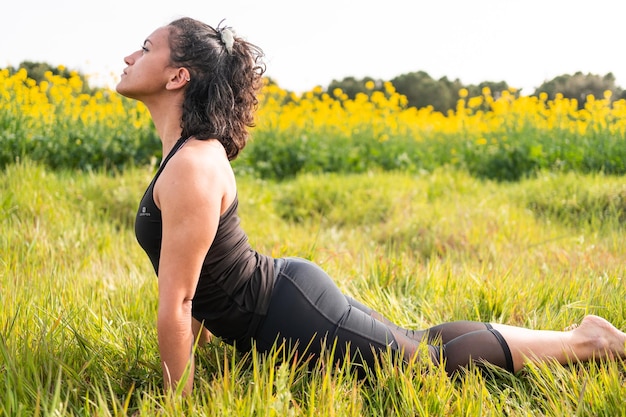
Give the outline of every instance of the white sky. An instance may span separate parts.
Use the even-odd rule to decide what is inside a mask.
[[[101,1],[79,0],[32,0],[5,2],[0,11],[0,67],[16,66],[23,60],[41,61],[56,65],[60,64],[106,80],[112,87],[124,66],[123,57],[136,49],[153,30],[184,14],[215,26],[223,19],[239,34],[265,51],[268,75],[276,80],[281,87],[300,92],[349,76],[388,80],[400,74],[423,70],[435,78],[459,79],[466,84],[488,81],[505,81],[528,95],[544,81],[565,73],[572,74],[577,71],[602,75],[613,71],[619,86],[626,89],[626,69],[623,0],[381,0],[290,0],[111,0]]]

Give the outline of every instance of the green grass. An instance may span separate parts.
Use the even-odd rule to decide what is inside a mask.
[[[515,376],[497,371],[491,378],[471,370],[459,381],[450,381],[441,370],[419,362],[400,370],[385,361],[371,371],[372,379],[359,381],[351,370],[320,366],[313,373],[281,349],[266,357],[238,354],[218,340],[197,352],[196,390],[190,400],[163,397],[155,327],[157,296],[156,281],[149,262],[135,241],[132,225],[136,205],[153,172],[149,169],[131,168],[122,174],[52,171],[35,164],[25,162],[7,166],[0,175],[0,379],[0,416],[96,415],[176,415],[289,416],[488,415],[612,416],[626,414],[626,366],[622,361],[565,367],[549,364],[528,367]],[[303,256],[323,265],[344,291],[366,302],[403,326],[423,327],[454,319],[491,320],[537,328],[561,329],[594,312],[626,330],[626,260],[624,222],[626,215],[625,177],[572,174],[544,174],[512,184],[480,180],[462,172],[442,168],[427,174],[304,175],[282,183],[242,177],[239,183],[243,224],[255,248],[269,254]]]

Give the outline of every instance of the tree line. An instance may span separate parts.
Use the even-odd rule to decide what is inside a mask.
[[[484,88],[488,88],[493,96],[498,96],[503,91],[508,90],[519,96],[521,90],[509,85],[506,81],[485,81],[478,84],[465,85],[458,79],[451,80],[444,76],[438,79],[433,78],[426,71],[417,71],[399,75],[388,81],[392,84],[397,92],[407,97],[407,107],[423,108],[429,106],[435,111],[444,113],[456,109],[460,89],[467,89],[469,97],[481,95]],[[583,108],[588,97],[603,98],[606,91],[611,91],[611,100],[626,99],[626,91],[616,84],[615,76],[609,72],[603,76],[589,73],[577,72],[573,74],[563,74],[542,83],[531,95],[538,96],[544,92],[551,101],[559,94],[566,98],[577,100],[579,108]],[[355,98],[357,94],[362,93],[369,95],[376,91],[384,91],[384,80],[367,77],[359,79],[352,77],[346,77],[341,80],[334,80],[326,87],[325,92],[332,95],[336,89],[340,89],[351,99]],[[30,78],[38,82],[44,79],[44,74],[49,71],[56,75],[67,77],[74,71],[68,69],[56,67],[43,62],[24,61],[17,68],[9,67],[10,74],[22,68],[26,69]],[[86,92],[91,90],[86,77],[78,72],[79,76],[83,79]]]
[[[493,96],[497,96],[506,90],[512,91],[516,95],[520,95],[520,90],[504,81],[486,81],[478,84],[464,85],[459,79],[451,80],[446,77],[434,79],[426,71],[417,71],[398,76],[388,81],[393,85],[397,92],[407,97],[408,106],[419,108],[432,106],[433,110],[445,113],[456,108],[460,89],[467,89],[469,97],[480,96],[484,88],[488,88]],[[603,76],[589,73],[577,72],[573,74],[564,74],[542,83],[531,95],[538,96],[544,92],[551,101],[559,94],[566,98],[577,100],[579,108],[583,108],[588,97],[603,98],[606,91],[610,91],[612,101],[626,98],[626,91],[616,84],[615,76],[610,72]],[[338,87],[352,99],[359,93],[371,94],[372,91],[384,91],[384,82],[370,77],[359,79],[352,77],[347,77],[341,80],[333,80],[325,91],[330,94]],[[367,83],[375,86],[373,90],[366,88]]]

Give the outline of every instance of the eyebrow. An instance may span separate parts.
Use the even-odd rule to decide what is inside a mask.
[[[146,39],[144,42],[144,46],[145,45],[148,43],[153,44],[151,40],[150,42],[150,39]]]

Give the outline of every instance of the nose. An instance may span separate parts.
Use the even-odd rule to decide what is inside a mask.
[[[132,65],[136,61],[136,57],[142,52],[140,51],[136,51],[131,54],[127,56],[124,58],[124,62],[128,65]]]

